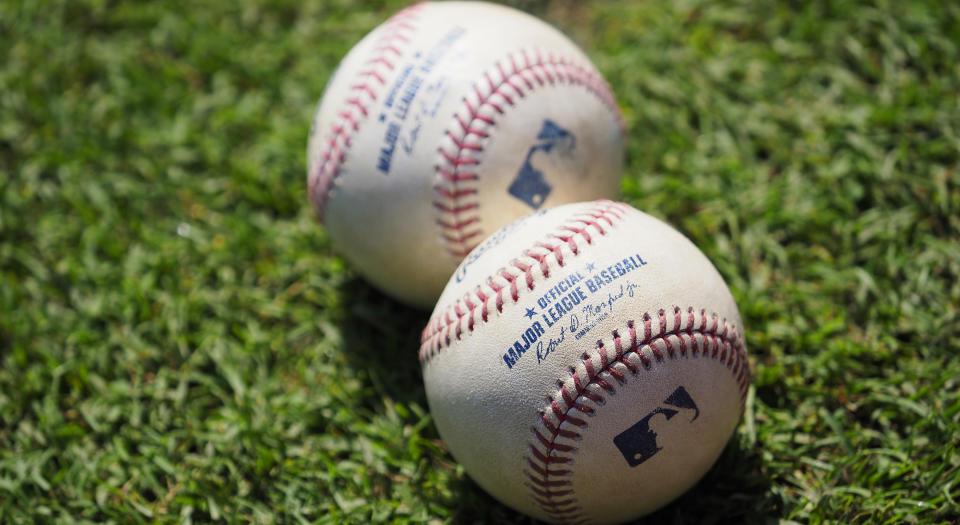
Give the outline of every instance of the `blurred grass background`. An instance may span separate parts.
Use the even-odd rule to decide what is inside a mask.
[[[427,411],[415,353],[427,314],[404,308],[366,285],[334,252],[306,202],[304,149],[313,106],[333,68],[354,43],[403,4],[399,1],[293,0],[124,2],[104,0],[0,1],[0,523],[139,522],[528,522],[485,495],[446,454]],[[545,19],[582,44],[615,89],[629,128],[628,161],[621,198],[674,224],[705,251],[730,284],[744,318],[754,377],[745,419],[716,467],[693,490],[649,518],[647,523],[957,523],[960,518],[960,49],[960,4],[948,2],[761,1],[597,2],[520,0],[510,3]]]

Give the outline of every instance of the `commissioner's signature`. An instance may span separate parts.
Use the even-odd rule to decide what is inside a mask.
[[[559,338],[555,339],[551,338],[545,345],[542,340],[538,342],[536,352],[538,360],[538,364],[547,358],[550,354],[555,352],[559,347],[559,346],[565,339],[565,328],[561,326]]]
[[[611,314],[614,304],[621,300],[624,296],[632,298],[637,293],[639,286],[633,283],[622,283],[617,291],[608,293],[606,298],[600,301],[584,305],[581,309],[580,314],[572,314],[569,323],[569,330],[578,340],[588,332],[598,323],[606,319]]]

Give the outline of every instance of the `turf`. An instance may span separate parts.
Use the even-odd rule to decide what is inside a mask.
[[[356,41],[400,6],[400,2],[256,0],[245,2],[12,1],[0,6],[0,523],[139,522],[524,522],[474,485],[445,450],[430,419],[415,353],[427,314],[403,307],[368,286],[338,257],[305,198],[305,141],[314,104],[337,62]],[[704,250],[728,281],[743,315],[754,377],[744,420],[717,465],[693,490],[649,518],[648,523],[958,523],[960,510],[960,6],[949,2],[766,2],[761,0],[585,3],[568,0],[513,3],[557,25],[585,48],[614,87],[630,130],[621,198],[674,224]]]

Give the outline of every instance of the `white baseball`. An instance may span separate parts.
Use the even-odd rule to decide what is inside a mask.
[[[618,522],[636,518],[662,506],[692,486],[718,458],[740,420],[750,377],[738,310],[722,277],[697,247],[667,224],[621,203],[598,201],[565,205],[528,216],[493,234],[466,258],[447,285],[423,335],[420,356],[430,408],[444,443],[473,479],[490,494],[519,511],[550,522]]]
[[[372,283],[403,302],[431,308],[456,265],[480,239],[504,225],[535,210],[565,203],[616,195],[623,158],[623,131],[619,111],[610,89],[585,54],[556,29],[518,10],[481,2],[420,3],[400,11],[361,40],[343,60],[329,82],[314,117],[307,151],[309,198],[338,250]]]

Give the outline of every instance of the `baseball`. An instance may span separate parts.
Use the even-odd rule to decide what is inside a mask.
[[[581,50],[551,26],[515,9],[479,2],[420,3],[400,11],[361,40],[342,61],[325,89],[312,123],[307,154],[309,199],[336,247],[367,280],[402,302],[426,308],[432,307],[458,262],[485,236],[517,218],[559,204],[616,195],[623,158],[623,130],[619,110],[608,85]]]
[[[423,334],[420,355],[429,405],[440,434],[449,451],[483,489],[516,510],[549,522],[622,522],[654,511],[693,486],[719,457],[741,417],[750,377],[738,310],[720,274],[696,246],[667,224],[619,202],[598,201],[565,205],[528,215],[490,236],[465,259],[449,281]]]

